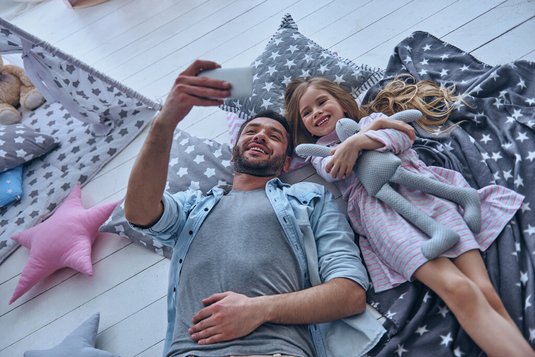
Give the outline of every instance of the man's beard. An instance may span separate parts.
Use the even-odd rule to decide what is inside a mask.
[[[253,176],[262,177],[273,177],[278,176],[282,169],[287,156],[275,156],[268,160],[255,162],[250,161],[244,157],[243,158],[243,153],[237,145],[234,145],[232,153],[232,159],[234,166],[234,171],[237,173],[241,173],[248,174]]]

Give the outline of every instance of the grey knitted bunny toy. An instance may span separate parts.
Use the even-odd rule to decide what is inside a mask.
[[[431,238],[422,245],[422,254],[429,259],[433,259],[439,256],[458,242],[460,238],[459,234],[429,216],[424,212],[414,206],[400,194],[391,187],[390,183],[399,184],[431,194],[452,201],[464,208],[463,217],[469,228],[476,233],[481,230],[481,211],[479,195],[476,189],[459,187],[440,182],[430,178],[410,172],[402,167],[400,158],[392,152],[365,151],[359,156],[354,169],[360,181],[368,193],[387,204],[408,221],[420,229]],[[359,124],[351,119],[344,118],[337,121],[336,132],[340,140],[343,141],[360,130]],[[301,144],[296,147],[296,153],[301,156],[329,156],[332,148],[314,144]],[[409,122],[418,120],[422,115],[420,111],[411,109],[397,113],[389,118]]]

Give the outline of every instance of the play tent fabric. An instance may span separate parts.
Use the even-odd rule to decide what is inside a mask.
[[[153,118],[160,106],[156,103],[47,43],[0,18],[0,55],[21,54],[27,75],[47,99],[47,103],[33,111],[23,113],[22,123],[38,132],[52,136],[60,142],[59,146],[42,157],[32,160],[24,165],[23,184],[23,194],[21,200],[0,208],[0,264],[19,246],[10,237],[15,233],[38,223],[49,216],[77,183],[83,184],[90,179],[137,136]]]

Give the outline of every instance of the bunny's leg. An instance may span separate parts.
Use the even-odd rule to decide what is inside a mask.
[[[468,226],[474,233],[478,233],[481,228],[481,205],[479,195],[476,189],[470,188],[459,187],[437,181],[428,177],[414,173],[400,167],[390,181],[420,190],[451,201],[464,208],[463,217]]]
[[[385,183],[375,196],[376,197],[394,209],[398,213],[425,233],[431,238],[422,245],[422,252],[426,258],[433,259],[439,256],[459,241],[460,237],[456,232],[448,228],[430,217],[422,211],[416,208],[406,199],[396,191],[389,185]]]

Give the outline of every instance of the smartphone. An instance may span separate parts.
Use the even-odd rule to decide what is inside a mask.
[[[253,71],[251,67],[237,67],[233,68],[219,68],[211,70],[207,70],[200,73],[199,76],[203,76],[214,79],[228,81],[231,85],[230,98],[248,97],[252,95],[253,83]]]

